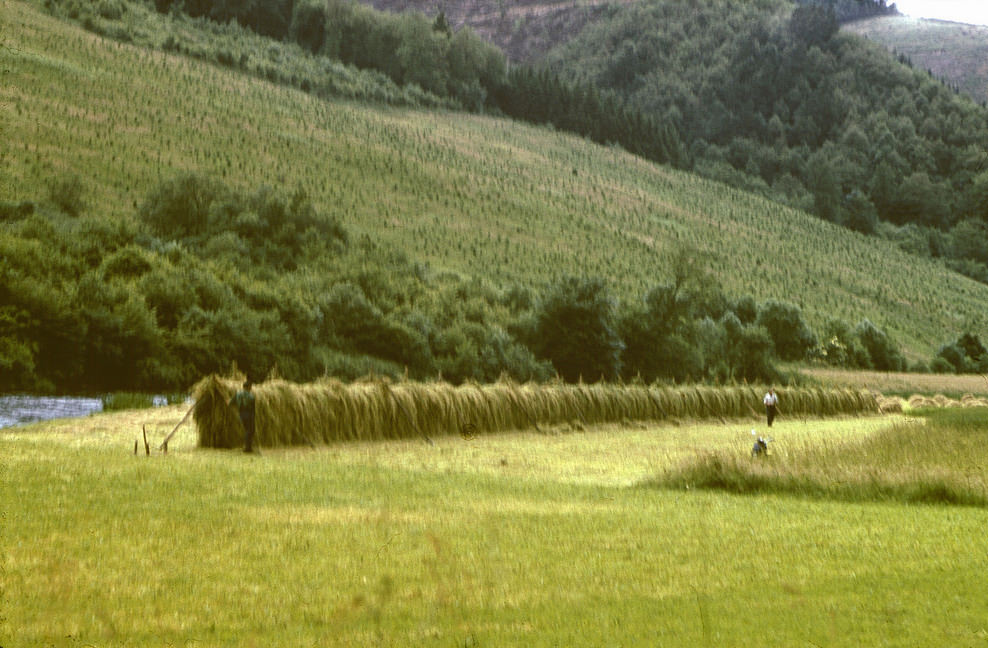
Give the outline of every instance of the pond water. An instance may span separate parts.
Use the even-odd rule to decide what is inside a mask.
[[[26,423],[60,418],[79,417],[102,411],[103,407],[102,399],[96,398],[74,397],[48,397],[24,395],[0,395],[0,429]]]

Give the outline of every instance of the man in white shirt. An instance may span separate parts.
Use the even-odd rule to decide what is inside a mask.
[[[768,427],[771,427],[776,415],[776,410],[778,401],[778,397],[775,392],[774,388],[770,388],[763,398],[763,402],[766,408],[767,423]]]

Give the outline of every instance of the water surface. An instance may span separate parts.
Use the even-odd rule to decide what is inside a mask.
[[[0,395],[0,428],[4,428],[27,423],[62,418],[69,418],[87,416],[93,413],[102,411],[103,407],[102,400],[98,398],[72,397],[51,397],[24,395]]]

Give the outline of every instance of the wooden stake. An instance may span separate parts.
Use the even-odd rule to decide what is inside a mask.
[[[162,443],[159,447],[160,450],[164,450],[165,453],[167,453],[167,445],[169,441],[183,423],[185,423],[194,410],[194,404],[188,411],[181,421],[177,424],[173,430],[167,435]]]
[[[142,429],[144,440],[144,446],[146,451],[146,455],[150,457],[150,448],[147,439],[146,431],[146,427],[142,425]]]

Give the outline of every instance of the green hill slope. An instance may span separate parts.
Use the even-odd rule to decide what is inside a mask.
[[[727,292],[800,303],[810,324],[817,328],[831,315],[853,323],[865,318],[886,329],[910,356],[928,358],[939,345],[967,330],[986,336],[988,288],[944,270],[938,263],[909,257],[891,245],[863,237],[788,208],[567,135],[487,117],[324,101],[213,66],[113,42],[42,15],[28,4],[6,0],[0,65],[6,82],[0,87],[0,123],[7,146],[0,156],[0,202],[43,199],[52,179],[75,173],[82,180],[88,213],[131,221],[137,205],[162,181],[182,171],[197,171],[248,191],[262,184],[306,190],[317,209],[338,218],[352,234],[399,249],[431,270],[482,278],[503,289],[515,284],[536,287],[568,274],[604,277],[622,300],[635,300],[669,276],[667,252],[687,242],[712,255],[712,269]]]
[[[927,70],[983,105],[988,101],[988,27],[943,21],[919,19],[902,16],[890,16],[867,19],[846,24],[842,29],[865,37],[884,46],[889,50],[908,57],[916,68]]]

